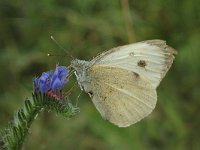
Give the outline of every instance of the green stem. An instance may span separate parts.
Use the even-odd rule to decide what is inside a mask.
[[[65,117],[70,118],[77,114],[79,112],[79,108],[75,107],[65,99],[61,100],[57,100],[53,98],[46,95],[44,95],[40,93],[37,93],[32,95],[32,100],[27,99],[25,100],[24,107],[18,110],[15,115],[13,121],[9,123],[9,124],[5,129],[1,131],[1,135],[0,148],[2,150],[20,150],[27,135],[30,127],[32,123],[36,118],[37,116],[42,110],[53,111],[64,116]]]

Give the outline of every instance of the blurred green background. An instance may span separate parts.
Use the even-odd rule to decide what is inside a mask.
[[[177,49],[178,54],[172,67],[157,90],[158,94],[158,102],[156,108],[151,115],[140,122],[127,128],[119,128],[103,120],[93,105],[88,95],[82,94],[79,100],[79,105],[81,109],[81,113],[70,120],[65,119],[52,113],[43,112],[32,125],[29,136],[25,142],[24,147],[25,150],[108,150],[152,150],[156,149],[177,150],[200,149],[200,80],[200,1],[198,0],[184,0],[180,1],[172,0],[153,0],[149,1],[143,0],[139,1],[125,0],[110,0],[106,1],[96,0],[73,0],[69,1],[63,0],[41,0],[39,1],[17,0],[0,1],[0,129],[6,126],[8,121],[12,119],[13,113],[22,106],[23,102],[26,97],[30,97],[32,90],[32,78],[40,74],[45,71],[55,68],[56,63],[69,66],[70,62],[70,58],[61,56],[51,57],[46,57],[47,53],[59,55],[67,55],[50,38],[51,35],[67,50],[75,57],[88,60],[104,50],[114,47],[134,42],[150,39],[161,39],[166,40],[168,44]],[[75,102],[76,96],[80,91],[77,87],[72,94],[71,100]],[[70,88],[74,83],[74,78],[67,86],[66,90]]]

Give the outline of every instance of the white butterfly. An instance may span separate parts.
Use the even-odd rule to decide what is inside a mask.
[[[156,90],[160,82],[167,72],[171,66],[173,62],[176,51],[172,48],[166,45],[166,42],[161,40],[150,40],[141,42],[118,47],[114,48],[103,53],[99,55],[90,61],[78,60],[79,59],[72,60],[71,65],[75,70],[75,72],[80,88],[90,95],[91,98],[98,111],[99,111],[103,118],[120,127],[126,127],[139,121],[145,117],[150,114],[155,107],[157,99],[157,95]]]

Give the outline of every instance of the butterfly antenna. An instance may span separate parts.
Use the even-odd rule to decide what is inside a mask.
[[[56,54],[52,54],[48,53],[47,54],[48,57],[53,56],[60,57],[64,57],[66,56]]]
[[[62,55],[52,54],[48,53],[47,56],[60,56]]]
[[[72,58],[73,59],[75,58],[65,49],[56,41],[58,40],[55,40],[55,39],[52,35],[51,38],[56,44],[57,46],[58,44],[59,48],[66,52],[68,56]],[[47,56],[53,56],[51,54],[47,54]]]

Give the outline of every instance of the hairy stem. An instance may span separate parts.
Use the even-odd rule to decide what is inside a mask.
[[[32,99],[31,100],[27,99],[25,100],[24,105],[21,109],[18,110],[14,116],[13,122],[12,120],[5,129],[1,131],[0,148],[2,150],[20,150],[27,135],[30,127],[32,123],[36,118],[39,113],[44,110],[49,111],[54,111],[59,114],[63,115],[65,117],[70,118],[75,115],[79,112],[79,108],[72,106],[72,104],[65,99],[59,100],[57,100],[44,94],[38,93],[32,95]]]

